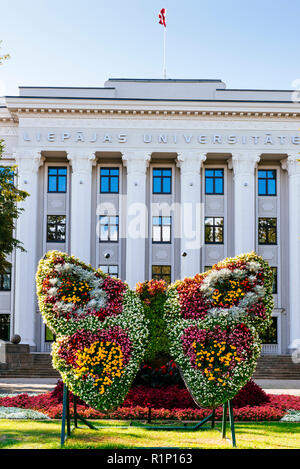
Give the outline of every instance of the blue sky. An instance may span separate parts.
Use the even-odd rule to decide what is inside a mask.
[[[167,78],[214,78],[223,79],[229,88],[254,88],[291,89],[293,80],[300,78],[300,0],[252,0],[247,2],[234,0],[127,0],[84,0],[14,0],[6,1],[2,0],[0,37],[3,41],[2,52],[9,52],[12,58],[0,68],[0,94],[16,95],[18,85],[59,86],[103,86],[103,82],[109,77],[138,78],[162,78],[162,49],[163,27],[158,24],[158,12],[164,6],[167,10]]]

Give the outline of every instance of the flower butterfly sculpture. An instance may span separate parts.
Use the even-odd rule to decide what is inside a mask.
[[[49,251],[39,263],[36,280],[40,310],[47,325],[56,336],[56,341],[52,347],[53,365],[61,374],[63,380],[72,392],[94,408],[105,411],[123,402],[135,377],[145,353],[148,335],[147,321],[143,313],[143,306],[136,293],[130,290],[126,284],[86,265],[72,256],[56,251]]]
[[[213,266],[210,271],[177,282],[169,287],[167,300],[165,304],[165,318],[171,353],[194,400],[201,406],[213,408],[233,398],[252,376],[261,350],[259,335],[268,327],[273,307],[272,287],[273,275],[268,263],[253,252],[232,258],[228,258]]]

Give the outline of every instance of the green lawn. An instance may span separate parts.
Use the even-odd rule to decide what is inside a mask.
[[[82,427],[74,431],[71,436],[66,442],[65,448],[71,449],[93,449],[108,448],[112,449],[123,448],[154,447],[206,448],[231,448],[231,443],[226,440],[222,440],[221,435],[217,430],[202,430],[197,432],[183,431],[156,431],[133,427],[129,427],[129,421],[92,421],[95,425],[107,427],[111,425],[117,426],[124,425],[128,428],[100,428],[96,431]],[[54,449],[60,447],[60,422],[56,420],[46,421],[22,421],[0,420],[0,449]],[[282,449],[300,449],[300,424],[273,422],[244,423],[240,422],[236,424],[236,432],[237,444],[239,448],[248,449],[260,448],[267,449],[275,448]],[[220,428],[219,423],[216,428]]]

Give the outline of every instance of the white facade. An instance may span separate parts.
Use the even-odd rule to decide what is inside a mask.
[[[105,266],[134,287],[136,282],[151,278],[156,271],[171,277],[171,281],[200,272],[225,257],[255,250],[277,269],[277,286],[274,290],[275,309],[273,314],[277,319],[277,339],[264,347],[265,353],[287,353],[292,342],[300,338],[300,165],[298,161],[300,146],[300,104],[292,101],[292,91],[230,90],[219,80],[134,80],[110,79],[103,88],[20,88],[20,96],[5,98],[0,111],[0,137],[6,142],[3,165],[18,164],[18,185],[31,194],[23,204],[24,210],[17,224],[17,237],[24,243],[27,253],[16,252],[13,256],[10,288],[0,290],[0,317],[10,320],[10,335],[17,333],[37,351],[49,350],[38,309],[35,294],[35,274],[38,261],[50,248],[69,252],[95,267]],[[118,192],[100,192],[100,171],[105,168],[118,170]],[[49,191],[48,179],[50,169],[65,168],[66,191]],[[263,171],[271,171],[276,185],[275,193],[259,194],[258,179]],[[207,194],[208,170],[222,171],[222,191]],[[53,242],[47,238],[52,219],[62,221],[64,234],[62,242]],[[111,240],[98,242],[101,231],[99,216],[110,217]],[[274,224],[272,243],[262,243],[261,224],[266,220]],[[166,172],[166,188],[170,183],[170,191],[157,191],[156,183],[161,184],[159,169]],[[223,228],[216,227],[217,242],[206,242],[215,229],[210,226],[205,236],[205,223],[223,224]],[[152,230],[171,234],[166,242],[153,242]],[[152,227],[156,223],[166,223],[164,227]]]

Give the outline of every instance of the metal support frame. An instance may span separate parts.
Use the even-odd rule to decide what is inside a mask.
[[[61,437],[61,447],[63,447],[67,438],[70,436],[74,428],[78,428],[78,419],[84,424],[91,429],[96,430],[97,428],[84,418],[77,413],[77,397],[73,395],[74,427],[71,428],[70,405],[70,394],[66,385],[64,383],[63,390],[63,409],[62,414]],[[144,424],[140,422],[133,421],[130,425],[132,426],[141,427],[149,430],[170,431],[197,431],[203,429],[215,429],[215,408],[209,415],[193,426],[188,426],[184,424],[183,426],[154,425],[150,425],[151,419],[151,410],[149,410],[148,417],[148,424]],[[235,428],[234,423],[233,408],[232,401],[229,401],[223,404],[222,429],[222,438],[226,438],[227,410],[229,410],[229,420],[231,432],[232,445],[236,448]],[[209,427],[203,425],[211,420],[211,426]],[[66,423],[67,425],[67,437],[66,434]],[[121,429],[125,427],[117,427]]]
[[[70,436],[74,428],[78,428],[78,419],[80,421],[91,429],[96,430],[94,426],[84,418],[77,413],[77,398],[74,394],[73,401],[74,427],[71,428],[70,404],[70,393],[66,385],[64,383],[63,388],[63,409],[62,413],[61,436],[61,447],[63,447],[67,438]],[[66,423],[67,425],[67,437],[66,434]]]

